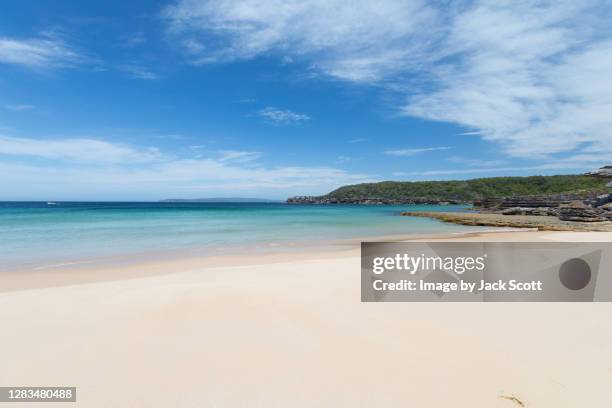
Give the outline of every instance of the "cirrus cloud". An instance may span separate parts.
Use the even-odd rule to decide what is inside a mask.
[[[73,47],[65,42],[62,38],[52,33],[44,33],[39,36],[31,38],[20,38],[0,37],[0,63],[19,65],[27,67],[40,69],[73,66],[84,62],[86,58],[78,51]]]
[[[439,151],[448,150],[452,147],[444,146],[442,147],[435,147],[417,148],[397,149],[385,150],[384,154],[392,156],[398,156],[409,157],[424,153],[435,151]]]
[[[294,112],[290,110],[286,109],[280,109],[273,107],[267,107],[257,112],[258,115],[268,122],[277,125],[287,125],[298,124],[307,121],[311,119],[308,115],[301,113]]]
[[[612,82],[608,79],[612,68],[612,6],[604,0],[570,1],[508,1],[463,1],[439,3],[416,0],[347,1],[339,0],[307,0],[299,2],[244,0],[181,0],[163,10],[170,33],[181,41],[191,40],[206,45],[188,55],[194,63],[210,63],[243,60],[274,54],[281,60],[286,56],[310,65],[314,72],[346,81],[387,86],[403,95],[406,102],[396,108],[405,115],[457,124],[466,128],[466,132],[500,145],[507,156],[549,160],[560,154],[571,154],[573,158],[595,162],[612,161],[612,115]]]
[[[274,0],[263,2],[256,0],[182,0],[164,9],[163,14],[169,24],[170,33],[180,38],[181,43],[197,42],[209,46],[202,46],[194,53],[192,47],[187,47],[194,63],[207,63],[249,59],[267,53],[277,53],[281,61],[308,56],[317,56],[314,65],[328,74],[349,80],[362,81],[378,80],[415,60],[414,54],[421,55],[426,50],[421,43],[432,37],[433,33],[428,27],[432,19],[437,20],[437,11],[422,1],[382,0],[375,2],[360,0],[350,2],[337,0],[316,0],[293,2]]]
[[[36,107],[34,105],[28,104],[7,104],[9,105],[5,105],[5,109],[12,111],[19,112],[30,110],[34,109]]]

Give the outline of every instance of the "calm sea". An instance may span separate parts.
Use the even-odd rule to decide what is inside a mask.
[[[469,231],[475,228],[446,224],[431,219],[399,216],[400,211],[413,210],[442,211],[463,210],[463,206],[425,206],[289,205],[278,203],[160,203],[60,202],[55,205],[30,202],[0,202],[0,270],[19,266],[32,266],[95,257],[187,250],[202,254],[247,247],[281,247],[289,243],[329,241],[340,239],[378,236],[392,234],[404,235],[421,233]]]

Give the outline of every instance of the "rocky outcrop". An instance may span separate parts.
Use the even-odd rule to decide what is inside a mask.
[[[502,197],[493,197],[474,202],[474,206],[487,210],[501,210],[513,208],[557,208],[578,200],[589,200],[594,201],[598,198],[597,193],[592,192],[580,195],[576,194],[543,195],[541,196],[524,196]]]
[[[612,166],[605,166],[591,172],[585,173],[585,175],[597,177],[601,177],[612,178]]]
[[[456,200],[441,200],[421,197],[413,198],[410,197],[395,199],[372,197],[348,198],[338,198],[322,196],[299,196],[288,198],[286,202],[289,204],[348,204],[371,205],[403,205],[426,204],[448,205],[453,204],[463,204],[463,202]]]
[[[505,215],[523,215],[546,216],[558,216],[558,209],[551,207],[536,207],[532,208],[528,207],[512,207],[501,210],[499,213]]]
[[[296,197],[291,197],[286,200],[287,205],[288,204],[313,204],[317,201],[318,197],[310,196],[294,196]]]
[[[495,213],[503,215],[542,216],[556,216],[561,220],[577,222],[601,222],[606,221],[611,218],[610,213],[601,207],[612,202],[612,194],[596,194],[594,191],[580,195],[526,196],[499,198],[489,198],[481,201],[479,210],[483,213]]]
[[[559,219],[564,221],[587,222],[603,222],[608,220],[603,210],[591,207],[580,201],[576,201],[559,208]]]
[[[596,197],[596,198],[591,204],[595,207],[600,207],[609,203],[612,203],[612,194],[603,194],[605,195],[600,195]]]
[[[400,215],[408,216],[431,217],[446,222],[464,225],[481,226],[507,227],[522,228],[533,228],[545,231],[601,231],[612,232],[612,222],[588,222],[565,221],[553,216],[541,216],[505,215],[497,213],[447,212],[405,212]]]

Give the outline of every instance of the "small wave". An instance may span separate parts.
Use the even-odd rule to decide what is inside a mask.
[[[58,268],[69,266],[94,263],[94,261],[74,261],[72,262],[66,262],[54,264],[47,265],[43,265],[38,267],[33,268],[33,270],[40,270]]]

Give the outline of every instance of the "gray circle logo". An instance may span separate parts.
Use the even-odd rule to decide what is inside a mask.
[[[561,282],[567,289],[574,290],[578,290],[582,289],[588,285],[591,279],[591,269],[587,262],[578,258],[574,258],[568,260],[562,264],[559,270],[559,278]]]

